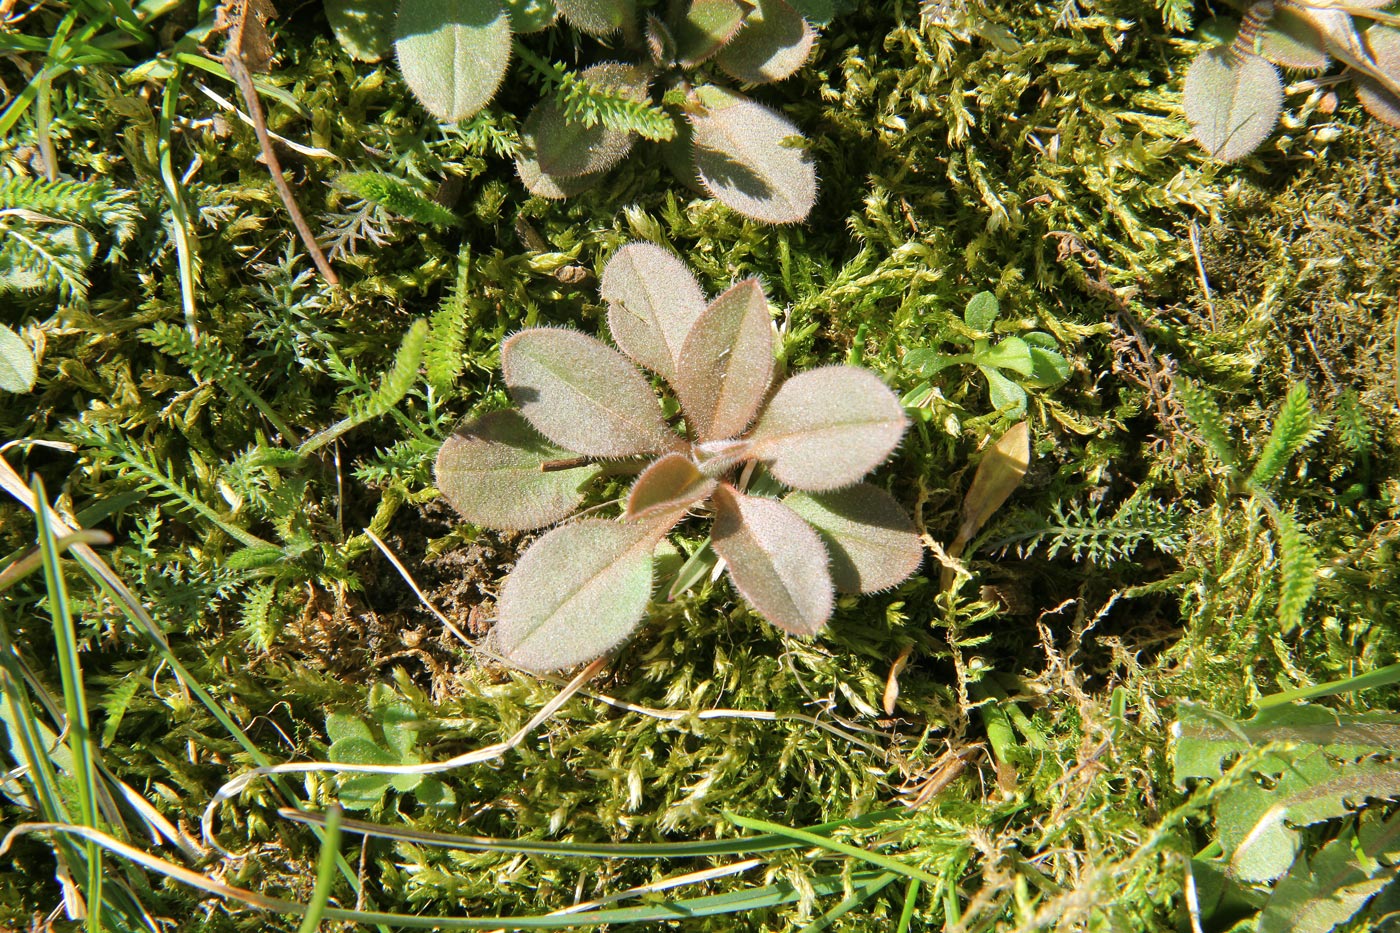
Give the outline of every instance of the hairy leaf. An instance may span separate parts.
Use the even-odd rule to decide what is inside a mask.
[[[386,57],[394,48],[395,20],[398,4],[393,0],[324,0],[324,8],[327,19],[339,44],[355,60],[363,62],[377,62]]]
[[[617,351],[578,331],[550,328],[537,328],[518,332],[503,344],[502,366],[506,382],[523,415],[547,438],[575,453],[600,457],[617,457],[662,451],[675,445],[678,440],[665,423],[655,395],[641,372]]]
[[[721,49],[716,59],[720,68],[740,81],[758,84],[780,81],[799,70],[810,56],[816,33],[786,0],[755,0],[758,8],[748,16],[738,34]]]
[[[1235,161],[1254,151],[1271,133],[1278,120],[1282,104],[1282,84],[1276,67],[1258,55],[1237,53],[1226,47],[1205,51],[1193,63],[1186,76],[1182,101],[1195,138],[1213,156],[1223,161]]]
[[[701,109],[691,117],[695,160],[701,183],[710,194],[729,207],[753,219],[769,223],[792,223],[805,219],[816,201],[817,185],[814,164],[799,130],[783,116],[742,96],[708,86],[696,92]]]
[[[792,4],[805,20],[815,26],[827,26],[835,16],[835,0],[792,0]]]
[[[696,431],[695,441],[705,442],[736,437],[748,427],[766,395],[775,364],[772,326],[763,289],[755,278],[737,284],[715,299],[694,323],[678,357],[674,388],[689,424]]]
[[[608,325],[618,346],[634,360],[669,380],[674,382],[675,363],[687,335],[707,306],[704,293],[685,264],[668,250],[650,243],[631,243],[618,250],[603,269],[599,294],[608,304]]]
[[[784,382],[767,405],[750,435],[754,456],[767,462],[773,475],[789,486],[808,491],[827,491],[854,484],[888,457],[902,437],[908,423],[897,397],[871,371],[847,366],[832,366],[806,371]]]
[[[537,105],[529,120],[534,142],[534,155],[542,172],[550,176],[567,178],[591,175],[608,170],[622,160],[632,148],[636,134],[597,123],[591,125],[566,115],[558,102],[546,99]],[[635,67],[618,63],[604,63],[585,69],[582,77],[591,84],[612,92],[621,92],[638,101],[645,100],[646,84],[644,75]]]
[[[492,633],[498,651],[510,662],[526,670],[541,672],[571,667],[594,659],[623,641],[640,622],[652,595],[653,548],[665,529],[653,523],[621,523],[599,519],[587,519],[557,528],[534,543],[519,560],[503,587],[498,605],[499,619]]]
[[[825,493],[795,492],[782,501],[817,530],[825,543],[831,558],[830,572],[837,591],[847,593],[872,593],[895,586],[913,574],[922,563],[923,547],[912,520],[896,500],[883,490],[864,482],[846,489]]]
[[[690,458],[678,452],[673,452],[658,459],[639,475],[629,494],[624,517],[628,520],[652,520],[689,507],[709,496],[716,486],[715,480],[704,475]]]
[[[1270,512],[1278,535],[1280,588],[1278,611],[1279,622],[1283,633],[1291,632],[1302,623],[1303,613],[1317,586],[1319,561],[1315,547],[1292,513],[1284,508],[1271,507]]]
[[[558,10],[553,0],[504,0],[510,19],[511,31],[516,35],[523,35],[541,31],[553,24],[558,15]]]
[[[1374,24],[1363,33],[1364,40],[1373,61],[1380,71],[1400,84],[1400,29]],[[1400,127],[1400,99],[1374,78],[1363,74],[1353,72],[1359,99],[1367,111],[1375,118],[1391,126]]]
[[[691,0],[683,18],[676,24],[673,33],[679,60],[689,68],[710,58],[732,39],[744,24],[745,17],[753,7],[752,3],[735,0]]]
[[[37,378],[37,370],[33,354],[29,347],[15,332],[0,324],[0,391],[15,393],[25,393],[32,389]]]
[[[1357,851],[1361,846],[1354,829],[1348,825],[1338,838],[1332,840],[1311,856],[1301,853],[1283,878],[1279,880],[1258,918],[1258,933],[1328,933],[1354,917],[1376,893],[1395,881],[1395,869],[1375,860],[1375,853],[1369,853],[1364,865]]]
[[[964,320],[971,329],[981,332],[990,332],[994,323],[1000,312],[1000,304],[994,293],[987,291],[976,293],[969,301],[964,310]]]
[[[1320,71],[1328,66],[1329,60],[1324,37],[1313,23],[1282,5],[1276,6],[1261,37],[1260,55],[1281,67],[1310,71]]]
[[[636,13],[636,0],[555,0],[555,4],[566,20],[575,27],[592,35],[605,36],[616,31],[626,23],[635,19]]]
[[[603,178],[605,173],[570,177],[552,176],[541,170],[536,154],[536,144],[533,121],[537,111],[537,107],[522,127],[521,144],[516,153],[516,168],[522,183],[531,194],[552,200],[559,200],[574,196],[594,186]]]
[[[775,500],[740,494],[726,484],[718,487],[713,498],[717,512],[712,534],[713,548],[726,562],[732,580],[741,594],[764,618],[788,632],[806,636],[821,631],[832,612],[834,598],[827,553],[818,534],[792,510]]]
[[[399,11],[395,47],[403,78],[427,110],[443,121],[459,121],[476,113],[492,99],[509,65],[511,46],[509,18],[499,0],[402,0]]]
[[[516,531],[538,528],[566,518],[582,500],[584,488],[602,469],[594,464],[547,472],[541,468],[547,462],[571,459],[572,453],[547,441],[516,411],[494,412],[458,428],[441,447],[436,460],[436,482],[444,497],[470,522],[493,528]]]

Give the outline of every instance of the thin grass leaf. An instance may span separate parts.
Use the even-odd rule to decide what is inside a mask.
[[[911,878],[935,887],[942,883],[938,877],[896,858],[867,850],[823,836],[759,819],[744,817],[725,810],[724,817],[739,827],[752,831],[776,834],[860,860],[900,876]]]
[[[341,834],[341,809],[333,806],[327,811],[320,851],[318,856],[316,881],[312,896],[297,933],[316,933],[328,905],[335,877],[335,865]]]

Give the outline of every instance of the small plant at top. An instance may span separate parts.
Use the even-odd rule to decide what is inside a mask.
[[[770,393],[776,366],[773,330],[765,293],[755,278],[740,282],[708,304],[695,278],[675,256],[653,244],[637,243],[623,247],[607,264],[600,283],[612,334],[623,354],[576,330],[532,328],[509,337],[501,350],[505,381],[519,409],[491,413],[462,425],[443,446],[436,461],[437,484],[447,499],[471,522],[499,529],[526,531],[566,519],[581,502],[588,483],[605,472],[639,470],[619,519],[581,518],[546,533],[523,554],[501,591],[494,637],[498,653],[522,668],[539,671],[570,667],[597,657],[625,639],[641,620],[652,596],[655,555],[670,531],[692,511],[713,519],[711,542],[739,593],[766,619],[789,633],[808,636],[821,630],[832,612],[834,591],[869,593],[894,586],[917,570],[922,546],[907,513],[887,492],[859,480],[889,457],[905,431],[907,419],[895,395],[869,370],[837,364],[790,377]],[[682,433],[669,426],[650,384],[633,360],[663,378],[674,398]],[[780,499],[755,493],[761,483],[797,490]]]
[[[1185,111],[1195,139],[1214,157],[1231,162],[1252,153],[1268,137],[1279,119],[1284,94],[1278,66],[1305,72],[1322,72],[1334,59],[1344,65],[1356,84],[1359,101],[1376,119],[1400,127],[1400,28],[1400,17],[1380,11],[1394,0],[1312,0],[1267,0],[1251,4],[1232,41],[1199,54],[1188,72],[1183,90]],[[1365,29],[1358,29],[1356,19],[1373,20]]]
[[[356,57],[382,58],[391,40],[405,81],[424,107],[440,120],[461,121],[489,104],[507,73],[513,53],[534,72],[547,94],[525,120],[515,161],[522,181],[533,194],[558,200],[585,191],[628,155],[639,138],[663,144],[665,161],[687,184],[696,185],[734,210],[766,223],[788,223],[804,220],[816,199],[816,173],[801,133],[786,117],[714,81],[727,78],[745,85],[769,84],[792,75],[807,61],[815,38],[814,24],[830,21],[833,3],[808,0],[696,0],[672,5],[668,17],[639,13],[635,0],[454,0],[402,0],[392,32],[382,4],[367,0],[327,0],[327,13],[343,45]],[[511,37],[548,28],[560,16],[576,29],[610,43],[610,55],[621,54],[628,61],[603,61],[577,71],[540,57]]]
[[[416,749],[418,736],[417,715],[412,707],[385,685],[377,684],[370,691],[368,706],[373,726],[357,715],[341,712],[332,713],[327,718],[326,727],[331,743],[328,754],[330,761],[342,764],[396,766],[422,764],[424,759]],[[455,804],[455,793],[436,778],[419,774],[382,775],[371,773],[359,773],[339,779],[339,802],[347,809],[367,809],[377,806],[390,788],[403,793],[413,792],[424,806],[440,808]]]
[[[1000,310],[999,302],[991,292],[980,292],[969,301],[964,311],[964,320],[969,332],[951,334],[951,339],[966,346],[969,351],[959,354],[947,354],[929,349],[913,349],[906,354],[904,361],[926,379],[953,365],[972,365],[979,369],[988,382],[991,403],[995,409],[1016,417],[1025,412],[1028,388],[1042,388],[1057,385],[1069,377],[1069,365],[1057,349],[1058,345],[1054,337],[1047,333],[1036,331],[1006,337],[992,344],[992,331]],[[909,397],[916,399],[930,391],[931,385],[926,383],[912,391]]]

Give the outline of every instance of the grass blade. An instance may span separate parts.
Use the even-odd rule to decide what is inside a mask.
[[[758,832],[772,833],[864,861],[899,875],[915,879],[936,886],[940,884],[940,879],[930,873],[892,857],[873,852],[817,834],[762,820],[744,817],[726,811],[724,815],[732,822],[743,828]]]

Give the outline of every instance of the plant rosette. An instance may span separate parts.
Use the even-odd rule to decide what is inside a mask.
[[[639,469],[618,519],[580,518],[550,530],[525,550],[500,592],[493,648],[510,663],[537,672],[567,668],[592,660],[620,644],[641,623],[652,597],[657,552],[671,531],[692,512],[712,518],[711,543],[738,592],[760,615],[789,634],[812,635],[823,629],[832,612],[835,592],[870,593],[893,587],[918,570],[923,550],[913,523],[894,497],[861,479],[886,460],[905,434],[907,418],[895,394],[871,371],[851,366],[827,366],[795,375],[770,392],[776,370],[775,339],[766,295],[756,278],[740,282],[710,302],[681,260],[660,247],[638,242],[621,248],[605,267],[600,288],[613,337],[622,353],[577,330],[529,328],[506,339],[501,353],[505,381],[518,407],[465,422],[442,446],[436,461],[437,484],[444,495],[471,523],[518,532],[561,522],[582,503],[588,484],[605,472]],[[669,425],[650,382],[636,363],[661,376],[679,408],[678,430]],[[755,493],[759,471],[793,490],[781,499]]]

